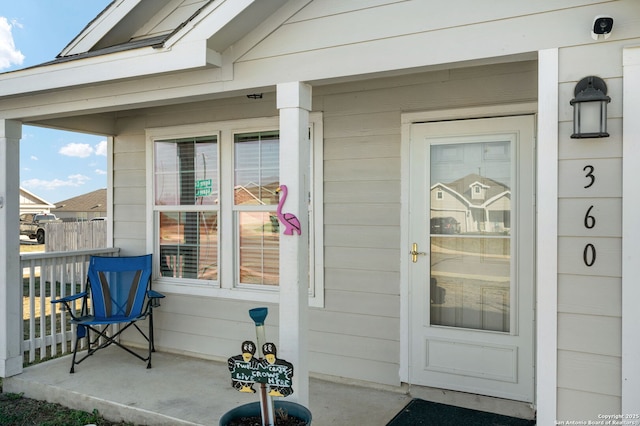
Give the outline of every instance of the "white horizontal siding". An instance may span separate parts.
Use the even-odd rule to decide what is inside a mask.
[[[349,358],[339,354],[334,354],[311,352],[309,364],[312,366],[314,372],[340,378],[355,378],[359,380],[391,385],[397,385],[398,365],[393,362],[384,362],[368,360],[363,360],[359,357]],[[364,351],[376,351],[377,347],[360,348]]]
[[[394,271],[386,271],[362,270],[346,268],[342,269],[338,268],[331,268],[325,270],[325,291],[343,291],[359,293],[379,293],[393,295],[398,295],[399,273]],[[368,313],[368,315],[375,315],[375,313]]]
[[[620,278],[614,277],[606,277],[562,274],[559,278],[558,283],[558,311],[566,313],[612,317],[620,316],[622,299],[620,282]]]
[[[621,344],[620,331],[621,321],[619,317],[599,316],[588,314],[581,314],[559,313],[558,318],[558,346],[559,350],[566,350],[619,357],[621,354]]]
[[[621,412],[621,342],[622,201],[622,49],[626,42],[611,41],[560,49],[559,125],[558,228],[558,420],[598,420],[597,414]],[[577,81],[589,75],[596,75],[605,79],[612,100],[608,107],[608,130],[611,136],[603,139],[569,139],[572,132],[573,108],[569,105]],[[598,256],[592,266],[586,266],[583,258],[585,247],[592,243]],[[585,224],[585,219],[592,225],[591,218],[595,219],[595,226],[588,228]],[[592,184],[587,174],[591,169],[595,179]],[[592,57],[600,57],[602,61],[592,61]]]
[[[391,226],[385,226],[377,223],[375,228],[357,225],[334,225],[325,227],[325,244],[337,247],[343,244],[350,245],[350,241],[354,241],[358,240],[363,247],[377,249],[391,247],[398,247],[400,243],[400,237],[397,231],[397,227]]]
[[[512,31],[503,34],[513,34],[518,32],[518,28],[537,28],[532,23],[538,20],[554,20],[556,16],[565,13],[564,8],[599,2],[578,0],[571,2],[564,2],[560,8],[557,2],[550,0],[531,2],[515,2],[507,0],[494,0],[489,8],[471,0],[459,0],[454,2],[429,3],[428,10],[422,1],[389,2],[389,4],[373,3],[371,7],[365,7],[362,3],[340,8],[335,8],[335,3],[326,5],[320,1],[316,1],[258,45],[256,49],[245,56],[244,60],[254,60],[259,57],[270,57],[286,55],[297,52],[318,50],[338,46],[364,43],[373,40],[388,39],[423,33],[444,33],[456,31],[474,31],[480,39],[493,35],[500,30],[481,29],[487,25],[503,25]],[[505,37],[501,43],[523,42]],[[303,32],[307,37],[299,37]],[[552,29],[552,25],[544,28]],[[482,46],[484,50],[490,46]]]
[[[621,217],[622,211],[622,199],[617,197],[593,199],[589,197],[587,198],[564,198],[559,203],[559,221],[565,225],[559,230],[562,236],[582,235],[586,233],[591,237],[620,237],[622,230],[622,225],[620,220],[611,220],[611,218]],[[584,225],[585,219],[586,211],[590,211],[589,215],[595,219],[595,225],[590,229],[585,229]],[[587,219],[589,225],[591,225],[591,219]]]
[[[374,311],[369,312],[369,315],[362,315],[358,313],[333,311],[329,314],[317,309],[313,309],[310,313],[311,332],[315,335],[320,335],[324,333],[328,335],[336,335],[336,330],[340,330],[343,336],[367,336],[371,339],[378,339],[391,341],[395,341],[397,347],[397,335],[399,327],[398,320],[389,320],[389,318],[380,316]]]
[[[616,24],[622,21],[612,37],[618,41],[637,36],[637,6],[630,2],[584,1],[562,2],[495,2],[501,6],[488,8],[468,0],[455,3],[428,4],[418,1],[405,2],[344,13],[330,14],[319,13],[303,21],[296,20],[276,28],[234,65],[234,77],[237,82],[253,77],[257,85],[266,85],[270,75],[278,75],[282,81],[320,81],[335,77],[399,70],[479,60],[525,54],[552,47],[591,45],[593,41],[589,33],[593,17],[606,11],[616,17]]]
[[[620,357],[587,354],[578,352],[566,351],[560,351],[558,355],[558,370],[564,373],[559,379],[558,384],[559,388],[573,389],[578,391],[611,396],[620,396],[620,390],[619,378],[621,374]]]
[[[113,151],[113,204],[113,236],[114,246],[121,248],[121,255],[137,255],[146,252],[146,229],[145,225],[146,209],[146,179],[145,162],[146,157],[142,129],[138,128],[133,132],[122,129],[119,137],[114,138]]]
[[[327,203],[340,203],[344,202],[361,203],[367,203],[374,199],[378,203],[398,203],[400,184],[398,180],[369,180],[367,181],[333,182],[325,182],[324,191],[324,198]]]
[[[325,308],[310,310],[311,371],[334,376],[398,385],[400,358],[400,142],[401,114],[406,111],[433,109],[440,105],[464,107],[476,102],[528,102],[535,97],[536,63],[527,62],[380,79],[317,88],[314,94],[313,108],[323,112],[324,148]],[[165,106],[122,114],[118,122],[119,134],[116,138],[114,192],[115,212],[118,216],[114,233],[117,246],[125,245],[125,249],[145,243],[143,217],[128,217],[126,211],[138,212],[145,202],[146,192],[144,145],[144,127],[172,126],[277,115],[273,94],[266,93],[263,99],[254,101],[242,97],[213,101],[202,101],[174,107]],[[169,294],[156,316],[157,345],[164,350],[182,352],[220,359],[236,354],[242,341],[255,335],[246,311],[256,304],[230,300]],[[269,313],[267,335],[276,340],[278,315],[275,309]]]
[[[318,88],[314,101],[324,112],[325,158],[325,309],[313,315],[323,319],[349,311],[352,320],[360,318],[359,323],[372,322],[371,330],[387,322],[386,330],[395,329],[395,335],[374,337],[366,328],[356,330],[358,335],[340,329],[338,321],[334,330],[323,330],[329,338],[320,342],[342,341],[333,334],[344,335],[365,346],[346,351],[334,345],[335,349],[321,353],[315,346],[312,357],[319,371],[327,374],[391,384],[399,384],[400,244],[400,115],[406,111],[433,109],[439,106],[456,107],[468,106],[482,98],[488,102],[527,101],[535,98],[535,64],[530,62],[489,67],[414,75],[396,78],[386,78]],[[384,354],[386,358],[371,359],[371,353]],[[333,365],[344,352],[339,365]],[[358,354],[364,348],[368,354]]]
[[[561,274],[571,274],[589,276],[620,277],[621,273],[622,251],[621,238],[602,238],[589,236],[587,237],[560,237],[558,243],[558,272]],[[593,260],[593,255],[590,250],[585,248],[588,244],[592,245],[596,254],[594,262],[592,266],[587,266],[584,260],[585,250],[588,262]],[[581,217],[576,220],[582,220]]]
[[[559,388],[557,400],[558,412],[557,418],[559,422],[572,420],[576,421],[580,420],[588,423],[588,419],[595,421],[603,420],[597,416],[604,414],[619,414],[618,410],[613,412],[611,407],[615,407],[620,405],[620,397],[596,393],[586,392],[574,389]],[[578,411],[575,407],[580,407]]]

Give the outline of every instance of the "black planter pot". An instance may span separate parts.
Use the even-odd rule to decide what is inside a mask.
[[[260,401],[242,405],[232,409],[224,414],[220,419],[219,426],[227,426],[231,420],[243,417],[261,416],[261,412]],[[275,401],[274,403],[276,412],[279,409],[283,409],[289,416],[296,417],[305,421],[308,426],[311,425],[312,416],[310,411],[305,407],[303,405],[292,402],[284,401]]]

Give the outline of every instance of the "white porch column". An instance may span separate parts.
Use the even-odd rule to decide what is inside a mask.
[[[309,112],[311,108],[311,86],[298,82],[277,84],[277,106],[280,116],[280,183],[288,186],[288,197],[283,207],[283,211],[297,215],[301,225],[301,235],[290,235],[280,234],[280,291],[279,314],[279,338],[278,357],[292,363],[294,367],[293,386],[294,392],[290,399],[308,407],[309,403],[308,332],[308,307],[309,285],[308,269],[309,253],[309,230],[308,215],[310,151],[309,146]],[[279,228],[284,231],[284,225]]]
[[[19,205],[20,201],[19,190],[19,144],[21,137],[22,126],[20,122],[8,120],[0,120],[0,377],[8,377],[21,373],[23,360],[22,351],[22,344],[21,287],[19,261]]]

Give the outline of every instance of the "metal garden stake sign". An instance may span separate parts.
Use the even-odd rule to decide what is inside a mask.
[[[262,354],[256,359],[257,346],[251,341],[243,341],[242,346],[242,354],[228,358],[228,367],[231,374],[232,386],[240,392],[255,393],[254,386],[257,382],[260,386],[260,394],[262,426],[275,426],[272,397],[286,397],[293,393],[292,383],[293,371],[293,365],[287,361],[277,358],[277,349],[274,343],[264,343],[264,321],[268,312],[267,308],[256,308],[249,311],[251,318],[255,321],[257,341]]]

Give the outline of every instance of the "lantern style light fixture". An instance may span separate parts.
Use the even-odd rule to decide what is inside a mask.
[[[570,138],[601,138],[611,136],[607,132],[607,104],[612,100],[607,94],[607,86],[603,79],[595,76],[589,76],[580,80],[576,85],[574,91],[574,98],[570,102],[574,109],[573,122],[573,133]]]

